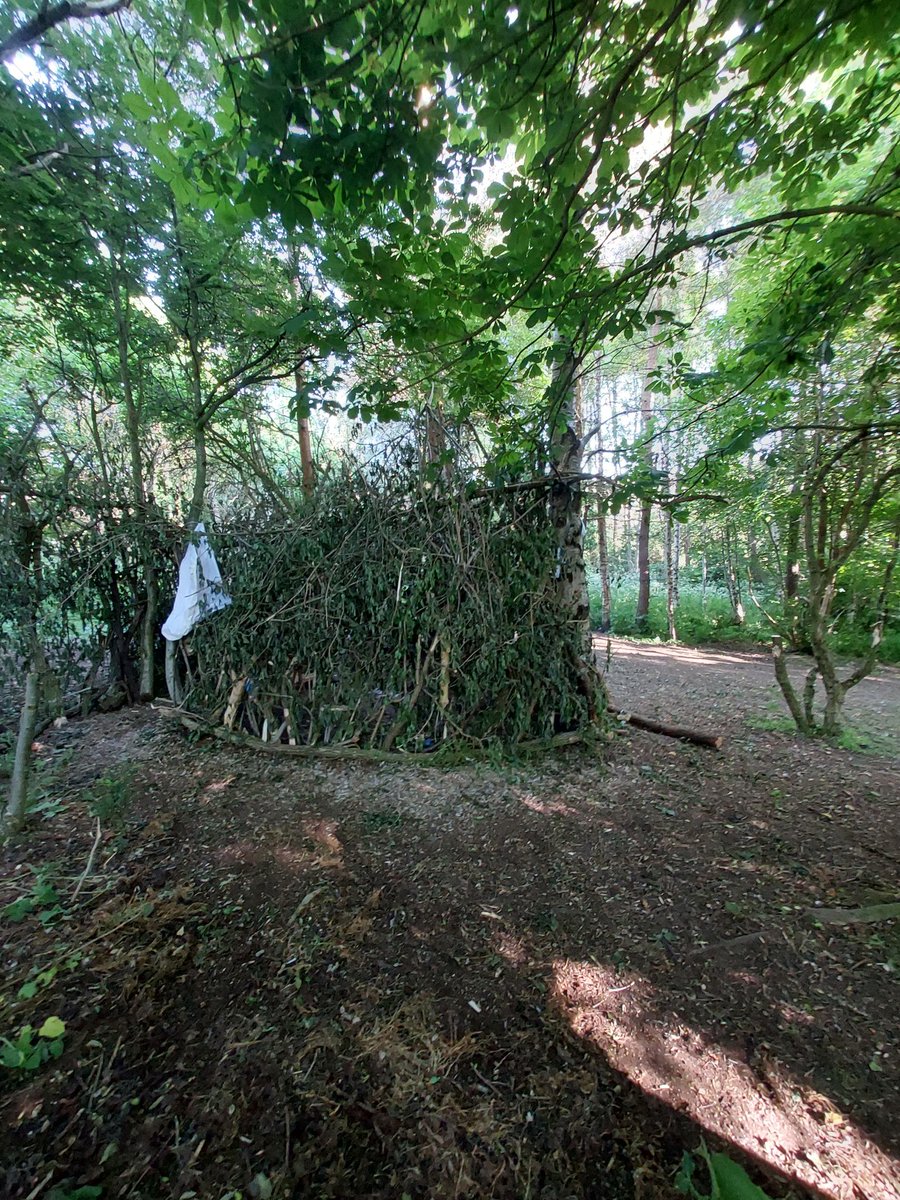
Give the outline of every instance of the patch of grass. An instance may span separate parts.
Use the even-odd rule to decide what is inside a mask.
[[[787,716],[767,717],[751,715],[746,718],[746,724],[751,728],[762,731],[771,732],[796,733],[797,729],[793,719]]]
[[[849,726],[831,743],[840,748],[854,753],[889,756],[896,753],[896,739],[892,734],[859,729]],[[751,715],[745,718],[745,724],[754,730],[792,734],[798,734],[794,721],[787,715],[771,716]]]
[[[896,754],[896,740],[891,734],[867,730],[862,731],[852,727],[847,727],[836,740],[836,745],[843,749],[857,753],[879,755],[887,755]]]

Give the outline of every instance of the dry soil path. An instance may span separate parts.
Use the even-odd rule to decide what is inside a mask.
[[[0,1196],[21,1197],[85,1185],[131,1200],[231,1196],[533,1200],[670,1198],[681,1153],[705,1135],[756,1170],[773,1195],[804,1187],[836,1200],[900,1200],[900,1053],[896,1042],[899,924],[819,928],[808,908],[869,903],[900,895],[900,810],[895,759],[805,743],[764,725],[775,713],[769,666],[760,656],[615,644],[609,679],[619,706],[725,733],[719,754],[627,729],[599,754],[578,750],[499,770],[482,763],[451,770],[273,759],[209,742],[193,743],[146,709],[95,718],[46,735],[40,753],[50,804],[27,842],[0,857],[0,906],[32,893],[37,871],[56,882],[60,912],[0,922],[5,978],[2,1013],[6,1032],[59,1015],[67,1024],[64,1053],[32,1078],[0,1071]],[[882,737],[897,729],[898,673],[882,672],[854,696],[853,721]],[[105,816],[94,872],[73,898],[91,847],[98,796]],[[18,988],[52,966],[57,971],[23,999]]]

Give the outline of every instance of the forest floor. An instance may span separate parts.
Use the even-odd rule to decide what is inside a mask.
[[[740,1160],[774,1196],[816,1193],[839,1200],[900,1200],[900,1047],[897,1043],[900,922],[823,926],[808,909],[876,903],[900,898],[900,790],[897,785],[900,671],[885,668],[851,694],[852,749],[805,743],[788,732],[764,655],[614,642],[609,685],[618,707],[725,734],[719,753],[627,728],[599,753],[577,749],[502,768],[483,764],[451,769],[278,759],[188,737],[149,708],[99,716],[47,732],[38,743],[40,810],[28,837],[0,857],[0,937],[4,962],[0,1034],[60,1017],[66,1026],[58,1052],[31,1073],[0,1066],[0,1195],[24,1199],[285,1197],[653,1200],[671,1196],[682,1155],[706,1140]]]

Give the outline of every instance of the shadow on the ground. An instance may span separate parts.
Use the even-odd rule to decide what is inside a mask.
[[[88,891],[57,926],[42,926],[38,914],[0,930],[10,968],[6,1028],[58,1013],[68,1024],[65,1054],[33,1080],[7,1079],[0,1109],[0,1193],[19,1197],[56,1184],[103,1186],[105,1198],[331,1197],[650,1200],[670,1196],[681,1155],[705,1134],[737,1156],[837,1200],[900,1198],[895,1101],[900,1071],[890,1034],[895,1018],[891,971],[900,957],[896,928],[821,930],[805,914],[816,901],[851,900],[895,882],[897,857],[896,804],[876,769],[862,780],[848,755],[802,763],[773,741],[718,756],[640,734],[615,744],[606,763],[580,752],[505,771],[476,767],[440,772],[267,760],[149,730],[154,752],[138,764],[131,812],[121,832],[108,832]],[[69,895],[89,850],[91,821],[80,804],[7,857],[0,902],[21,894],[27,863],[53,867]],[[20,982],[51,961],[71,962],[30,1002],[13,999]],[[114,731],[114,717],[90,728]]]

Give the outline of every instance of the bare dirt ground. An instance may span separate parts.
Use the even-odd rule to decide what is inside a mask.
[[[40,745],[42,810],[28,838],[0,858],[0,907],[31,895],[33,910],[0,919],[4,964],[0,1034],[57,1016],[67,1023],[61,1055],[31,1073],[0,1066],[0,1195],[20,1198],[121,1197],[517,1198],[670,1198],[682,1153],[706,1139],[741,1160],[772,1195],[815,1193],[840,1200],[900,1200],[900,1051],[897,1034],[900,922],[823,927],[807,910],[900,898],[900,793],[890,739],[900,734],[900,671],[885,669],[852,694],[849,719],[878,755],[804,743],[780,729],[769,665],[760,655],[620,643],[613,645],[609,684],[618,707],[726,734],[718,754],[629,729],[599,751],[574,750],[503,768],[480,764],[450,770],[275,759],[187,737],[147,709],[97,717],[45,735]],[[80,884],[95,832],[98,812],[101,834],[90,872]]]

